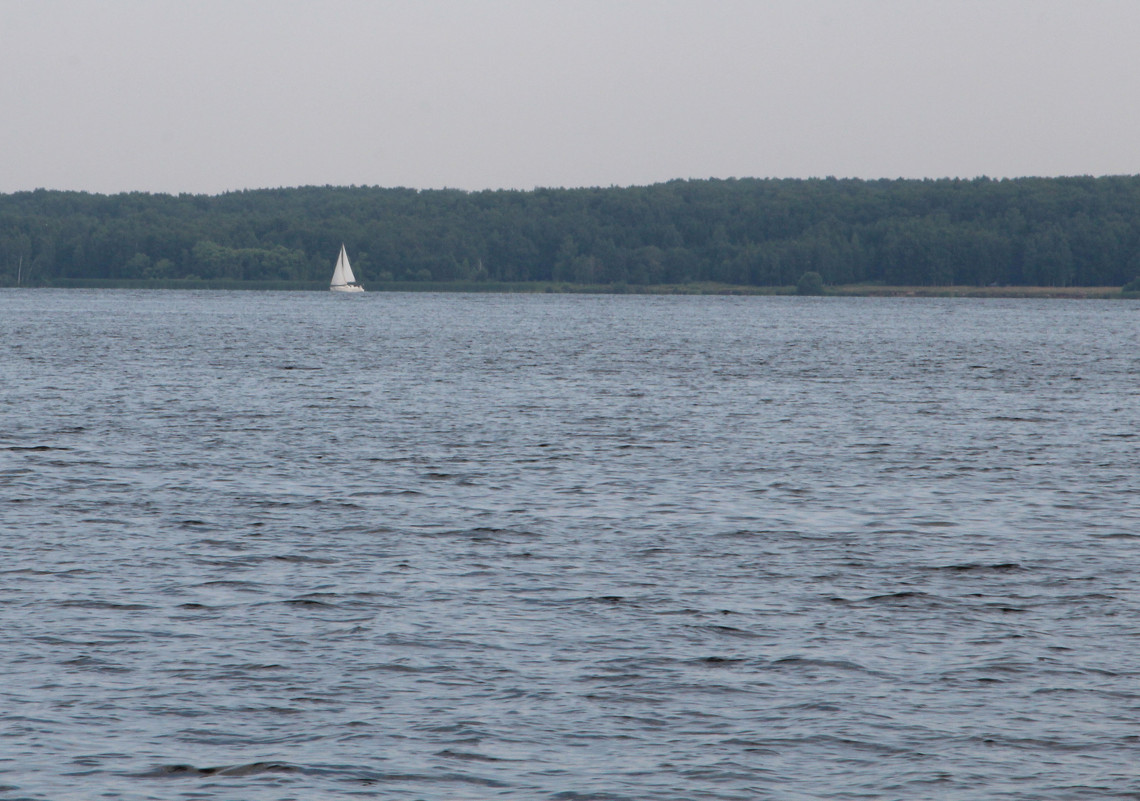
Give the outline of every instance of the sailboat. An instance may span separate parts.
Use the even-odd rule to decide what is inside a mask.
[[[330,285],[330,291],[337,292],[363,292],[364,288],[357,282],[350,265],[344,245],[342,244]]]

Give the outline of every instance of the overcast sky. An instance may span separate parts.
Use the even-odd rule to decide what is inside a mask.
[[[1140,0],[656,0],[192,0],[0,0],[0,193],[37,188],[212,193],[245,188],[337,184],[477,189],[648,184],[679,177],[958,177],[1140,173]]]

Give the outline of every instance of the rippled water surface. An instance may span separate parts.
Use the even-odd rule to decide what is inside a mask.
[[[1133,302],[439,295],[2,290],[0,303],[0,799],[632,799],[1111,798],[1140,795],[1140,308]]]

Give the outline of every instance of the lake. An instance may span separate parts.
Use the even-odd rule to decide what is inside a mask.
[[[0,799],[553,799],[1116,799],[1140,793],[1140,400],[1140,303],[1123,301],[516,295],[0,290]]]

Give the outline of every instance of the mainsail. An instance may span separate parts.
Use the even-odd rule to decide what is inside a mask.
[[[342,244],[331,281],[331,286],[334,287],[357,283],[349,262],[344,245]]]

